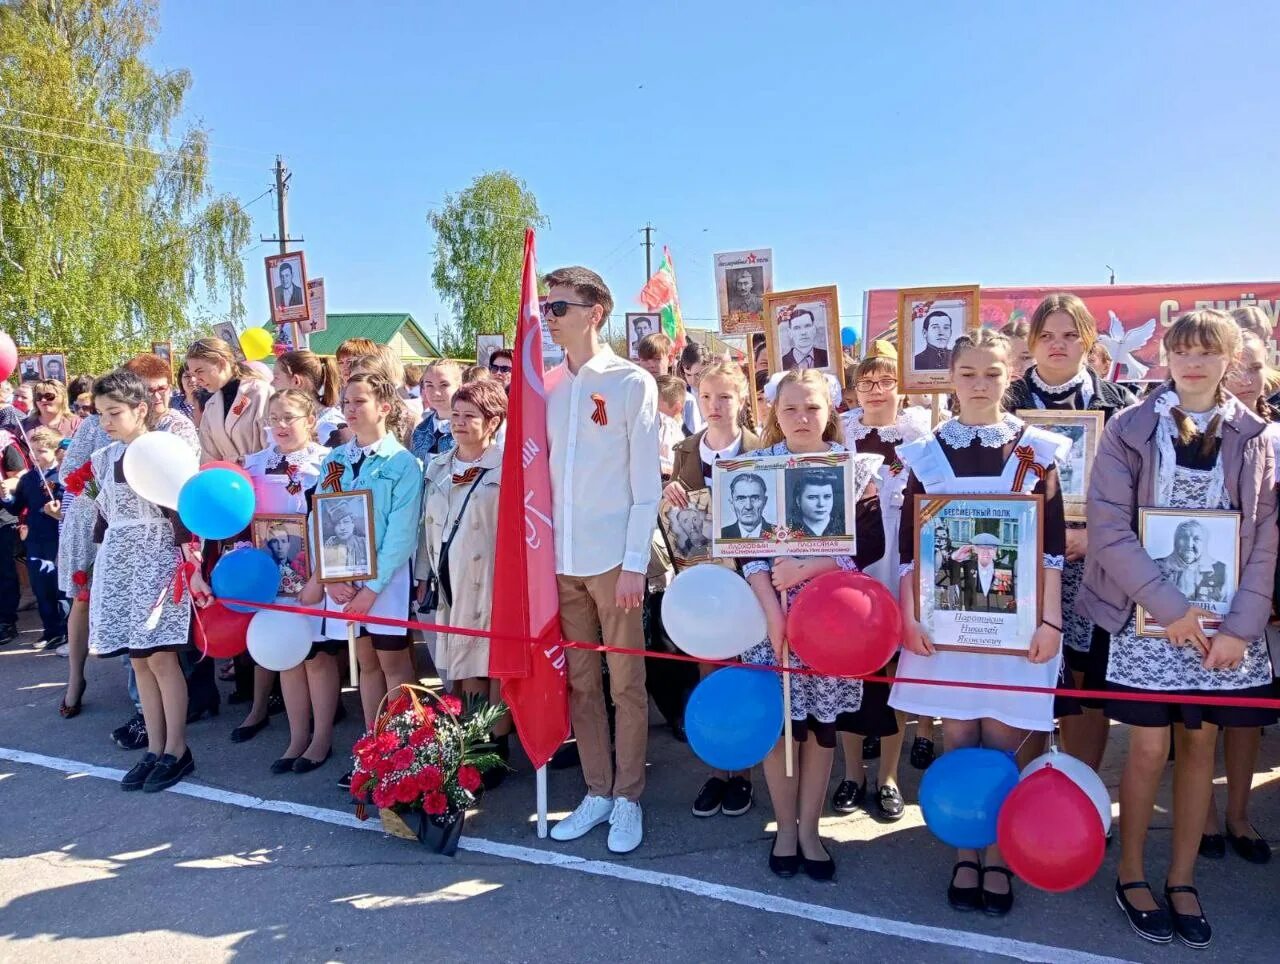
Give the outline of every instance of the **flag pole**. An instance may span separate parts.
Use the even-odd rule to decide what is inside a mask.
[[[544,840],[548,834],[547,780],[547,769],[545,765],[536,769],[536,796],[537,818],[537,837]]]

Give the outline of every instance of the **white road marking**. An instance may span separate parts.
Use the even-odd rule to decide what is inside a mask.
[[[1124,960],[1050,945],[878,917],[800,901],[680,875],[652,871],[629,865],[583,858],[570,854],[464,836],[459,849],[530,864],[661,887],[726,903],[843,928],[1033,962],[1053,962],[1057,964],[1124,964]],[[184,781],[165,792],[246,809],[294,816],[351,829],[382,832],[378,820],[359,821],[352,813],[281,800],[272,800]],[[0,759],[80,776],[89,776],[119,782],[125,771],[0,746]]]

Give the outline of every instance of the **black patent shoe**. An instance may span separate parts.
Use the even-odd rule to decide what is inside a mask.
[[[1193,886],[1170,886],[1166,884],[1164,891],[1174,932],[1180,941],[1192,948],[1205,948],[1210,944],[1212,937],[1211,926],[1203,914],[1203,909],[1200,905],[1198,891]],[[1175,911],[1172,896],[1176,893],[1188,893],[1195,897],[1201,914],[1182,914]]]
[[[1005,894],[987,890],[984,885],[981,890],[982,904],[984,912],[991,916],[1003,916],[1009,913],[1013,904],[1012,874],[1007,868],[996,866],[991,866],[982,868],[981,877],[984,883],[987,873],[997,873],[1005,876],[1008,884],[1008,890]]]
[[[926,770],[931,764],[936,756],[934,744],[932,740],[917,737],[913,742],[909,760],[912,767],[919,770]]]
[[[1272,853],[1269,845],[1266,840],[1258,836],[1248,836],[1232,834],[1228,828],[1226,836],[1232,847],[1240,857],[1254,864],[1267,864],[1271,859]],[[1250,827],[1255,835],[1257,831]]]
[[[877,814],[879,818],[887,822],[895,822],[901,819],[905,813],[905,804],[900,792],[896,786],[886,785],[878,788],[877,799]]]
[[[866,791],[866,784],[848,780],[844,780],[837,787],[832,799],[832,807],[837,813],[847,814],[855,812],[864,800]]]
[[[148,777],[155,768],[159,759],[156,754],[148,752],[128,771],[121,781],[120,787],[124,791],[137,791],[142,789]]]
[[[1168,943],[1172,941],[1174,930],[1173,923],[1168,910],[1156,901],[1157,906],[1155,910],[1138,910],[1127,899],[1125,891],[1133,889],[1145,889],[1151,891],[1150,885],[1145,880],[1122,884],[1118,879],[1115,886],[1115,896],[1117,904],[1125,915],[1133,931],[1145,940],[1155,943]]]
[[[864,738],[861,758],[865,761],[879,760],[881,753],[881,738],[878,736],[871,736]]]
[[[176,784],[195,770],[192,754],[188,746],[181,758],[176,758],[170,754],[165,754],[160,757],[151,773],[146,779],[142,789],[148,793],[160,792]]]
[[[783,878],[790,878],[795,877],[800,867],[801,859],[798,853],[788,856],[778,856],[772,848],[776,846],[777,838],[775,834],[770,851],[768,863],[769,869],[777,876]]]
[[[294,757],[282,757],[274,761],[270,766],[270,772],[274,775],[281,775],[287,773],[293,772],[294,764],[298,758]]]
[[[1226,841],[1223,834],[1203,834],[1201,840],[1198,851],[1200,856],[1209,859],[1223,859],[1226,855]]]
[[[958,861],[953,868],[953,874],[948,888],[947,895],[949,905],[956,910],[964,911],[979,910],[983,908],[981,885],[967,887],[960,887],[956,885],[955,880],[958,873],[961,869],[969,869],[978,873],[980,881],[982,870],[979,864],[973,861]]]

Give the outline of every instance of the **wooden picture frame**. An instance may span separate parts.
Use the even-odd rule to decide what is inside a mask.
[[[279,567],[281,579],[276,595],[296,599],[311,576],[309,528],[304,514],[264,514],[254,516],[250,525],[250,536],[253,546],[270,554]],[[282,552],[279,544],[282,529],[286,534],[287,543]]]
[[[954,286],[898,289],[898,317],[899,391],[905,393],[949,393],[954,389],[949,368],[952,347],[959,337],[977,330],[980,326],[980,294],[978,285]],[[944,318],[946,347],[930,343],[926,334],[926,321],[938,332],[941,341]]]
[[[312,545],[318,582],[325,583],[366,581],[377,577],[377,557],[372,494],[368,489],[347,492],[314,493],[312,514],[314,529]],[[342,520],[349,517],[352,521],[351,532],[344,534],[340,526]]]
[[[309,292],[306,270],[305,255],[301,250],[287,253],[266,256],[264,260],[267,282],[267,291],[272,323],[277,325],[308,322],[310,315]],[[295,304],[284,304],[279,301],[283,296],[283,286],[280,273],[287,266],[290,271],[290,288],[288,297],[292,301],[295,291],[299,301]]]
[[[1138,539],[1167,580],[1178,586],[1192,604],[1215,614],[1216,618],[1200,620],[1206,637],[1216,635],[1230,609],[1232,599],[1240,584],[1240,512],[1225,510],[1199,510],[1175,508],[1139,508]],[[1189,560],[1179,550],[1179,534],[1187,524],[1198,525],[1203,532],[1202,545],[1195,547],[1196,559]],[[1166,637],[1166,629],[1138,604],[1137,609],[1137,635],[1147,637]],[[1210,564],[1207,569],[1200,563],[1207,554]]]
[[[638,346],[640,341],[648,335],[661,333],[661,312],[626,312],[625,317],[625,331],[627,340],[628,358],[635,362],[638,358]],[[642,334],[637,329],[636,320],[649,321],[649,329]]]
[[[66,355],[60,352],[43,353],[40,357],[40,366],[41,376],[44,380],[61,382],[65,387],[69,382]]]
[[[19,384],[26,382],[38,381],[43,379],[43,355],[39,353],[19,353],[16,372]]]
[[[688,508],[682,508],[663,498],[659,503],[658,522],[674,568],[676,572],[700,564],[716,564],[736,569],[733,559],[713,557],[712,549],[714,522],[712,490],[708,487],[687,492]]]
[[[914,593],[919,617],[937,650],[989,654],[1028,655],[1032,636],[1042,620],[1044,502],[1040,495],[994,494],[919,494],[914,497],[917,524]],[[988,582],[982,583],[982,550],[991,549]]]
[[[151,342],[151,353],[156,356],[162,358],[168,363],[171,374],[174,370],[172,351],[172,343],[168,341]]]
[[[1021,409],[1015,415],[1027,423],[1064,436],[1072,441],[1072,447],[1066,459],[1058,461],[1059,481],[1063,499],[1066,521],[1084,522],[1086,518],[1086,504],[1093,465],[1104,428],[1104,412],[1096,410],[1065,410]]]
[[[830,285],[768,293],[764,296],[764,330],[770,374],[806,367],[834,375],[843,389],[844,385],[844,361],[841,341],[837,286]],[[793,331],[806,333],[810,341],[808,357],[813,357],[813,365],[800,365],[796,358],[796,346]]]

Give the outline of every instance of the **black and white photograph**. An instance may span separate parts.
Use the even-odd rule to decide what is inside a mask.
[[[741,334],[762,331],[764,323],[764,296],[773,290],[772,249],[756,249],[744,251],[720,253],[715,255],[715,277],[722,334]]]
[[[1228,611],[1239,581],[1240,518],[1238,513],[1228,511],[1144,508],[1139,510],[1139,538],[1148,555],[1154,560],[1163,578],[1175,586],[1191,604],[1213,613],[1216,618],[1201,621],[1206,635],[1214,635]],[[1138,606],[1137,633],[1143,636],[1163,636],[1166,630]]]
[[[785,470],[786,511],[785,518],[788,528],[799,537],[827,538],[842,537],[849,531],[845,512],[844,473],[838,468],[808,467]]]
[[[979,294],[977,285],[963,287],[902,289],[898,293],[900,387],[902,391],[948,391],[952,389],[950,366],[954,345],[961,336],[979,327]]]
[[[778,513],[775,473],[744,470],[728,474],[722,489],[721,538],[753,540],[771,537],[777,527]]]
[[[806,368],[810,368],[834,375],[843,386],[844,366],[839,334],[839,313],[837,288],[829,286],[769,293],[765,298],[765,337],[767,342],[769,370],[771,374]]]
[[[169,341],[152,342],[152,354],[163,359],[169,366],[172,371],[172,345]]]
[[[1017,417],[1070,440],[1072,445],[1066,456],[1057,461],[1060,486],[1063,498],[1065,518],[1069,521],[1085,521],[1087,495],[1094,460],[1101,438],[1104,417],[1102,411],[1077,411],[1029,409],[1016,411]]]
[[[688,503],[687,507],[680,507],[664,499],[660,502],[658,520],[670,552],[673,566],[679,571],[692,565],[711,562],[732,566],[732,561],[712,559],[713,527],[712,494],[710,489],[704,488],[687,493]]]
[[[46,380],[58,381],[67,384],[67,372],[66,355],[59,353],[41,355],[41,376]]]
[[[646,312],[630,312],[625,315],[628,350],[628,357],[633,360],[638,358],[638,345],[644,338],[657,333],[661,330],[661,318],[658,313]]]
[[[42,378],[42,355],[26,355],[19,357],[18,371],[20,382],[37,381]]]
[[[310,311],[304,253],[299,251],[268,256],[264,259],[270,296],[271,320],[278,325],[290,322],[305,322],[309,317]]]
[[[505,347],[503,334],[498,333],[494,334],[476,334],[476,364],[487,371],[489,366],[490,356],[496,351]]]
[[[347,493],[318,493],[314,496],[313,511],[316,526],[317,564],[318,577],[320,582],[363,581],[376,577],[376,551],[372,541],[373,525],[371,492],[363,490]]]
[[[297,597],[310,576],[306,518],[300,514],[256,515],[251,524],[251,539],[254,546],[268,552],[279,569],[280,579],[278,596]]]
[[[213,324],[212,328],[215,336],[229,344],[238,360],[245,361],[245,356],[239,342],[239,333],[234,323],[227,321]]]

